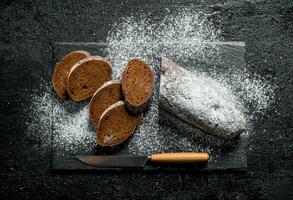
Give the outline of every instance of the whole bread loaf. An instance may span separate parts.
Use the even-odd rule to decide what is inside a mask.
[[[127,140],[134,132],[136,128],[140,122],[142,118],[142,114],[134,115],[130,113],[126,110],[125,104],[123,101],[119,101],[112,105],[104,111],[100,119],[97,130],[97,144],[103,147],[112,147],[120,144]]]
[[[72,68],[68,76],[67,81],[67,90],[70,98],[75,101],[79,101],[84,100],[92,96],[100,86],[101,86],[107,81],[111,79],[112,75],[112,66],[110,62],[104,58],[96,56],[91,56],[84,59],[75,64]]]
[[[52,75],[52,81],[53,87],[57,95],[58,96],[63,99],[67,99],[68,98],[67,87],[67,81],[68,75],[71,69],[75,64],[81,60],[90,56],[89,52],[79,50],[81,51],[73,51],[66,55],[58,61],[55,67],[54,71]]]
[[[134,114],[142,113],[149,105],[152,94],[154,78],[154,74],[150,66],[143,61],[138,59],[131,59],[127,64],[123,72],[121,77],[122,91],[124,96],[127,109]]]
[[[119,80],[112,80],[105,83],[96,91],[92,97],[90,102],[89,107],[90,120],[96,125],[98,125],[101,116],[106,109],[113,104],[121,100],[122,96],[121,91],[121,81]]]
[[[241,104],[238,101],[229,89],[211,77],[205,75],[193,73],[183,68],[169,59],[162,57],[161,70],[160,91],[159,104],[160,108],[171,113],[180,119],[194,126],[203,130],[208,133],[223,139],[233,139],[243,132],[246,126],[245,118]]]

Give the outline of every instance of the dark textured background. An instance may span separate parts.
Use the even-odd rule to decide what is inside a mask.
[[[1,162],[0,177],[1,199],[54,199],[61,198],[76,199],[85,197],[107,199],[127,197],[150,199],[270,199],[292,199],[293,177],[292,162],[293,146],[293,6],[293,1],[263,1],[259,0],[243,1],[188,1],[164,0],[159,3],[153,0],[149,1],[125,1],[121,2],[101,0],[75,1],[14,1],[2,0],[0,4],[0,67],[0,98],[1,104],[0,125],[1,129],[0,140],[0,158]],[[24,129],[25,115],[23,108],[30,103],[29,94],[31,90],[39,88],[39,80],[42,76],[49,82],[50,76],[47,69],[52,63],[52,43],[56,41],[100,41],[105,39],[105,35],[110,29],[111,24],[121,16],[153,10],[158,14],[164,9],[190,5],[195,6],[202,6],[218,13],[214,18],[220,17],[224,19],[220,25],[223,31],[222,35],[226,41],[243,41],[247,43],[246,56],[246,61],[255,72],[262,74],[272,74],[276,79],[276,102],[274,106],[278,112],[271,111],[264,116],[258,116],[255,125],[255,134],[250,137],[248,147],[248,173],[233,173],[229,172],[205,174],[200,174],[184,172],[166,172],[144,173],[132,172],[116,173],[104,172],[97,174],[54,174],[50,168],[50,147],[43,147],[38,139],[28,137]]]

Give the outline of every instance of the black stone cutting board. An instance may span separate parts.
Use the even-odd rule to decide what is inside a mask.
[[[161,136],[164,137],[166,147],[164,149],[165,152],[185,151],[184,146],[175,146],[168,142],[183,138],[190,141],[194,142],[194,151],[199,150],[198,146],[210,151],[211,158],[208,164],[204,166],[180,166],[164,165],[160,166],[147,164],[142,170],[181,170],[194,171],[245,170],[247,167],[247,160],[245,151],[247,140],[247,136],[241,136],[237,141],[231,142],[227,142],[206,134],[200,130],[190,126],[173,116],[163,111],[159,111],[158,116],[158,130]],[[53,104],[52,117],[52,169],[55,171],[81,171],[120,170],[127,170],[123,168],[101,168],[88,166],[75,159],[76,155],[86,154],[107,155],[119,155],[144,154],[141,151],[137,153],[132,149],[128,149],[129,146],[124,145],[114,151],[106,152],[102,151],[94,145],[95,139],[95,128],[88,124],[88,128],[92,133],[92,141],[87,149],[76,144],[74,151],[67,149],[65,143],[60,143],[59,138],[61,133],[54,126],[62,116],[58,116],[58,112],[54,112],[54,106]],[[195,58],[184,59],[168,57],[182,66],[200,66],[203,71],[208,71],[210,66],[217,66],[217,69],[222,70],[231,67],[245,68],[245,64],[244,55],[245,51],[245,47],[244,43],[238,42],[221,42],[215,44],[218,48],[219,59],[215,59],[208,63],[203,63],[203,61]],[[68,53],[75,50],[87,50],[93,55],[106,56],[107,43],[103,42],[56,42],[53,48],[53,55],[52,72],[56,62],[63,56]],[[59,100],[54,94],[55,102],[64,107],[64,112],[77,112],[86,105],[88,104],[88,100],[80,103],[75,103],[70,101],[66,101]],[[164,47],[158,56],[157,54],[153,63],[148,63],[155,67],[156,80],[157,84],[159,80],[159,75],[160,55],[169,56],[164,53]],[[137,129],[132,138],[127,142],[135,141],[135,137],[139,134]],[[158,106],[157,100],[153,98],[152,106]],[[159,90],[156,84],[154,95],[158,95]],[[163,131],[172,128],[172,134]],[[155,151],[157,148],[154,147],[154,153],[161,153]],[[153,149],[150,146],[150,151]]]

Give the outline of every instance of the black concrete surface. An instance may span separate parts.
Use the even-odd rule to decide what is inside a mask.
[[[293,145],[293,8],[293,2],[289,0],[285,1],[278,0],[264,1],[258,0],[240,1],[177,1],[173,0],[153,1],[108,1],[104,0],[62,1],[33,1],[29,0],[17,1],[1,0],[0,5],[0,98],[1,104],[0,125],[1,129],[0,138],[0,159],[1,163],[0,174],[0,199],[122,199],[128,197],[132,199],[286,199],[292,199],[293,177],[292,163]],[[28,137],[24,130],[24,123],[27,119],[23,108],[31,102],[28,96],[31,90],[39,90],[39,80],[41,76],[49,82],[50,76],[47,69],[52,63],[52,43],[56,41],[100,41],[105,39],[106,33],[110,30],[111,24],[123,16],[133,13],[153,11],[159,15],[164,8],[172,9],[178,6],[200,6],[219,12],[214,17],[215,21],[219,18],[225,19],[219,24],[223,31],[222,36],[227,41],[243,41],[247,43],[246,60],[250,67],[254,71],[261,74],[270,74],[275,77],[276,91],[276,101],[273,109],[269,111],[263,116],[257,116],[254,129],[256,133],[249,138],[248,150],[248,173],[236,173],[226,172],[222,173],[200,174],[185,172],[162,172],[150,173],[134,172],[114,173],[104,172],[96,174],[52,174],[50,163],[51,148],[42,146],[38,139]]]

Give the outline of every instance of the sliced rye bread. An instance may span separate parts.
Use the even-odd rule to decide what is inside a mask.
[[[134,132],[136,128],[140,122],[142,118],[142,114],[134,115],[128,112],[123,101],[119,101],[108,108],[104,111],[100,119],[97,130],[97,144],[101,146],[106,148],[115,146],[120,144],[127,140]]]
[[[154,80],[154,74],[150,66],[143,61],[138,59],[131,59],[127,64],[121,76],[122,92],[125,98],[126,107],[131,113],[136,114],[143,112],[148,106],[152,95],[153,84]]]
[[[121,81],[119,80],[112,80],[103,84],[94,94],[91,99],[89,106],[89,111],[90,121],[94,123],[96,125],[98,125],[101,116],[106,109],[113,104],[121,100],[122,99],[121,86]]]
[[[107,81],[111,79],[112,75],[112,66],[110,62],[104,58],[96,56],[91,56],[84,59],[75,64],[72,68],[68,76],[67,83],[67,90],[70,98],[75,101],[81,101],[86,99],[92,96],[100,86],[101,86]]]
[[[67,78],[69,73],[71,69],[75,64],[81,60],[90,56],[88,52],[80,50],[81,51],[73,51],[66,55],[58,61],[55,67],[54,71],[52,75],[52,81],[53,87],[57,95],[58,96],[63,99],[68,99],[67,86]]]

